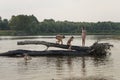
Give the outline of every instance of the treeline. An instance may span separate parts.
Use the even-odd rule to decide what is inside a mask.
[[[9,22],[7,19],[3,19],[3,21],[0,16],[0,30],[9,30],[10,29]]]
[[[82,26],[86,27],[87,33],[90,34],[120,34],[120,22],[109,22],[111,21],[105,22],[78,22],[62,21],[56,21],[52,19],[43,19],[45,20],[41,22],[40,23],[34,15],[19,15],[15,16],[12,16],[10,20],[0,18],[0,30],[12,30],[14,33],[14,35],[31,35],[48,34],[56,34],[60,33],[65,34],[80,34],[81,32],[81,28]]]

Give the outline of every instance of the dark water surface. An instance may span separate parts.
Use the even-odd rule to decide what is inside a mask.
[[[101,42],[107,42],[113,44],[114,46],[115,47],[111,48],[111,55],[109,55],[105,57],[98,58],[92,57],[32,57],[32,60],[27,63],[28,64],[25,63],[23,58],[18,58],[4,57],[0,57],[0,80],[120,80],[120,48],[119,50],[120,44],[120,37],[118,34],[117,36],[111,35],[89,35],[88,37],[87,35],[86,46],[88,46],[92,45],[95,41],[99,40]],[[24,45],[19,46],[17,45],[17,41],[32,40],[37,40],[44,41],[55,42],[55,36],[0,36],[0,53],[5,52],[11,50],[21,49],[32,50],[44,50],[46,47],[42,45]],[[72,43],[74,45],[81,45],[81,37],[76,35]],[[70,36],[67,36],[67,38],[63,40],[64,44],[65,44]],[[52,47],[48,50],[58,49],[60,48],[54,48]]]

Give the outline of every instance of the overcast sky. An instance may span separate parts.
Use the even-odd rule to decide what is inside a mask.
[[[62,21],[66,20],[70,21],[74,21],[74,22],[78,21],[78,22],[82,21],[89,22],[106,21],[109,21],[120,22],[120,0],[0,0],[0,15],[3,19],[4,18],[10,19],[12,15],[20,15],[18,14],[32,15],[36,16],[39,21],[43,21],[45,19],[51,19],[51,18],[57,21],[59,20]]]

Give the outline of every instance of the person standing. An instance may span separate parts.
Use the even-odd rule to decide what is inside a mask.
[[[85,45],[86,33],[85,27],[83,25],[82,30],[82,35],[81,33],[82,37],[82,46],[86,46]]]

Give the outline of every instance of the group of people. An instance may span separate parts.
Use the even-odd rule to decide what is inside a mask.
[[[81,35],[82,39],[82,46],[85,46],[86,33],[85,27],[82,27],[82,31]],[[60,35],[56,35],[56,39],[57,39],[56,43],[61,44],[63,44],[63,41],[62,41],[65,37],[66,36],[62,35],[58,34]],[[68,47],[69,45],[68,49],[71,50],[72,50],[71,47],[71,42],[73,41],[74,37],[72,35],[67,42]]]
[[[85,46],[85,44],[86,32],[85,27],[82,27],[82,31],[81,35],[82,39],[82,46]],[[56,39],[57,39],[56,43],[59,44],[63,44],[63,41],[62,40],[66,37],[63,35],[56,35]],[[73,41],[74,37],[72,36],[68,39],[67,43],[68,47],[68,50],[72,50],[71,47],[72,47],[71,42]],[[32,59],[26,52],[24,55],[25,64],[26,63],[30,60]]]

